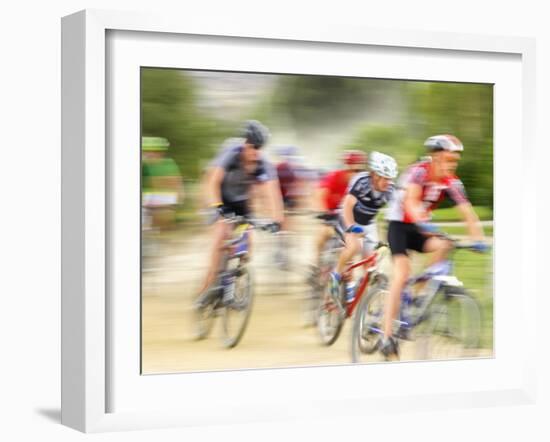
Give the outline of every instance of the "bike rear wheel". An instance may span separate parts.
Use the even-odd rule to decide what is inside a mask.
[[[248,269],[244,267],[240,267],[237,271],[234,280],[234,300],[228,305],[223,308],[222,319],[222,326],[223,332],[222,343],[225,348],[233,348],[239,343],[243,336],[249,321],[253,303],[253,291],[251,274]]]
[[[447,286],[440,288],[426,312],[425,317],[415,328],[416,354],[417,359],[451,359],[477,356],[479,352],[481,332],[481,310],[475,298],[463,288]]]
[[[374,353],[378,348],[379,339],[382,335],[384,306],[388,293],[388,281],[386,275],[378,275],[378,279],[375,284],[371,286],[361,300],[354,317],[351,339],[351,358],[353,363],[361,362],[362,356]]]

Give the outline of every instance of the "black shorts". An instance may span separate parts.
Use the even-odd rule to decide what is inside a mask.
[[[415,224],[396,221],[390,221],[388,228],[388,241],[392,255],[396,255],[401,254],[408,255],[407,250],[414,250],[418,252],[423,252],[425,243],[428,239],[428,237],[421,233],[417,226]]]
[[[245,217],[249,216],[251,212],[249,211],[248,201],[244,200],[244,201],[229,202],[223,201],[223,212],[227,215],[232,214],[232,215]]]

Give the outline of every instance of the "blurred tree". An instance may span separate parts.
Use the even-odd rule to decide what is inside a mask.
[[[401,170],[424,154],[423,142],[431,135],[449,133],[459,137],[464,145],[464,151],[459,165],[458,174],[464,183],[468,196],[473,204],[492,207],[493,203],[493,90],[491,85],[435,82],[399,82],[403,86],[402,91],[406,105],[402,125],[365,125],[360,128],[351,142],[342,147],[346,149],[352,148],[367,151],[378,150],[395,157]],[[444,202],[442,208],[450,203]]]
[[[141,104],[142,136],[159,136],[168,139],[170,143],[168,153],[175,161],[186,179],[194,179],[199,176],[201,166],[207,159],[211,158],[213,153],[226,135],[230,133],[224,125],[210,117],[202,116],[196,106],[195,86],[191,78],[181,71],[169,69],[143,68],[141,72]]]
[[[358,149],[368,153],[372,151],[379,151],[394,157],[399,165],[400,169],[413,162],[422,154],[422,149],[409,137],[405,126],[394,125],[394,126],[374,124],[369,124],[360,128],[352,142],[344,146],[344,149]]]
[[[415,116],[410,122],[411,139],[416,139],[421,142],[430,135],[445,133],[449,133],[458,137],[464,143],[464,151],[459,165],[458,174],[464,183],[469,197],[473,204],[492,207],[493,203],[493,86],[486,84],[475,84],[440,82],[407,82],[407,91],[409,98],[409,114]]]

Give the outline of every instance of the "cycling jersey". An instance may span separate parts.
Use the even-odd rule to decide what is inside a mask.
[[[368,255],[374,251],[376,246],[379,241],[378,229],[376,221],[369,224],[363,226],[364,233],[362,235],[362,247],[364,255]],[[341,232],[345,232],[347,227],[344,222],[343,217],[339,216],[338,219],[338,227]]]
[[[351,181],[347,192],[355,197],[357,201],[353,208],[353,215],[354,219],[357,224],[366,225],[370,224],[380,209],[388,203],[394,191],[394,187],[391,183],[387,191],[381,192],[374,189],[372,182],[372,178],[368,172],[363,172],[357,174]]]
[[[387,219],[391,221],[398,221],[408,223],[414,222],[408,213],[404,210],[404,199],[407,186],[412,183],[420,185],[422,189],[421,200],[428,214],[434,209],[446,195],[456,204],[461,204],[468,201],[463,184],[457,176],[446,177],[437,182],[429,179],[430,161],[421,161],[412,165],[400,176],[394,196],[390,202]]]
[[[283,161],[277,165],[276,169],[279,182],[280,186],[281,193],[285,207],[291,208],[297,195],[296,189],[298,182],[298,176],[297,172],[294,167],[291,163],[287,161]]]
[[[261,183],[278,178],[276,172],[273,166],[267,161],[263,155],[258,159],[254,171],[250,173],[245,170],[243,162],[240,155],[244,146],[239,144],[226,147],[210,165],[224,169],[224,175],[221,187],[222,200],[224,204],[242,203],[249,199],[249,193],[251,185],[255,183]]]
[[[323,177],[320,183],[320,187],[327,190],[327,193],[324,200],[327,209],[332,211],[338,209],[348,187],[348,172],[345,170],[338,170],[329,173]]]

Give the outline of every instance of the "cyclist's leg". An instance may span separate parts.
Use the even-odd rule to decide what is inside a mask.
[[[409,237],[412,233],[410,225],[400,222],[390,221],[388,228],[388,241],[392,255],[393,267],[393,273],[391,282],[389,288],[389,292],[384,311],[384,324],[383,331],[386,338],[392,337],[393,332],[393,322],[397,317],[400,305],[401,294],[410,275],[411,267],[410,258],[407,251],[410,240]]]
[[[211,234],[211,248],[209,256],[208,267],[202,285],[200,286],[199,293],[200,294],[207,290],[210,285],[214,282],[219,269],[222,250],[223,241],[229,234],[230,226],[222,220],[218,220],[212,227]]]
[[[332,227],[322,224],[319,229],[317,236],[316,247],[316,266],[319,267],[320,265],[320,259],[323,252],[325,246],[327,242],[333,234]]]
[[[422,251],[426,253],[434,253],[430,258],[428,265],[432,265],[439,262],[446,260],[450,251],[452,248],[452,243],[445,239],[437,237],[432,237],[427,239],[423,245]]]
[[[352,260],[355,255],[361,250],[361,242],[360,238],[358,234],[350,233],[345,233],[345,246],[340,255],[335,270],[340,276],[344,270],[347,263]]]
[[[384,311],[384,337],[391,337],[393,333],[393,322],[397,317],[400,306],[401,294],[410,275],[411,268],[410,257],[405,254],[396,254],[392,256],[393,266],[393,276],[389,288],[389,292]]]
[[[235,210],[236,215],[240,216],[247,217],[247,218],[252,216],[250,205],[248,200],[245,200],[236,207]],[[252,256],[253,251],[254,237],[254,230],[250,229],[248,232],[248,244],[247,248],[248,252],[247,255],[247,259],[250,260]]]

